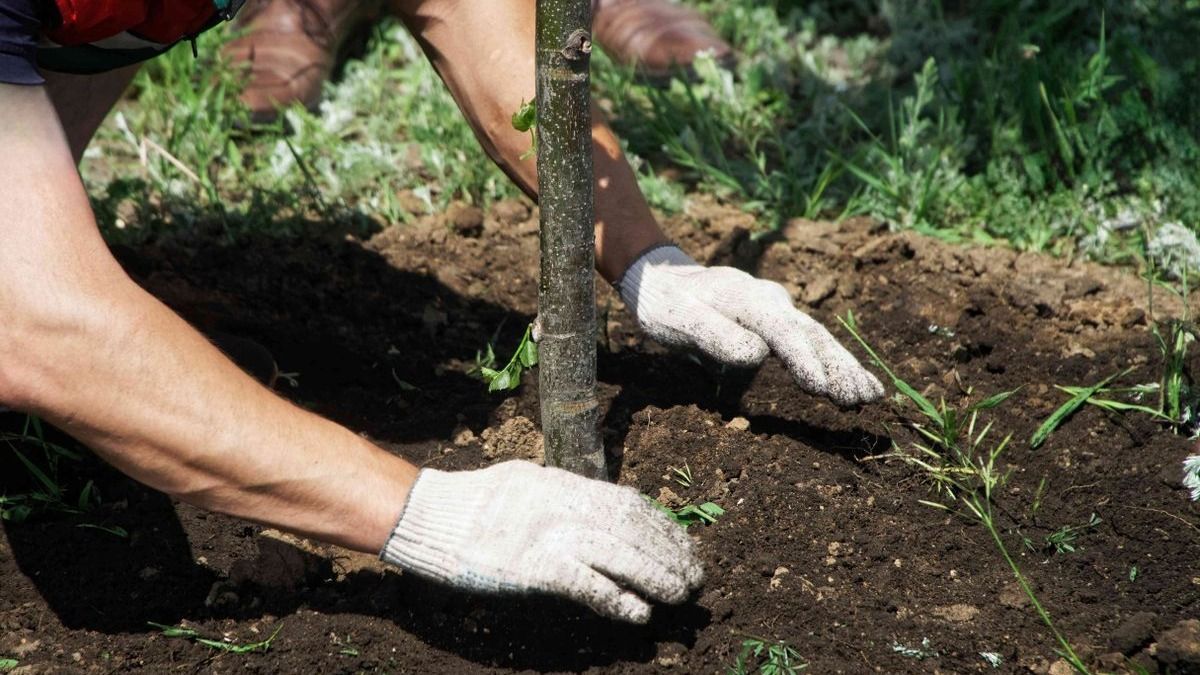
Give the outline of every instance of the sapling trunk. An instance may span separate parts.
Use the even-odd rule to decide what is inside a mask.
[[[542,422],[547,463],[596,479],[607,476],[603,449],[597,429],[599,406],[595,392],[596,368],[596,329],[594,275],[594,244],[593,173],[589,81],[591,0],[536,0],[536,100],[541,249],[539,371]]]

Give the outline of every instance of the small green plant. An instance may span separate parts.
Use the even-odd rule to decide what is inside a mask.
[[[926,637],[922,639],[920,647],[913,647],[902,644],[898,642],[893,643],[892,648],[894,652],[904,657],[919,660],[923,660],[927,658],[935,658],[939,656],[939,652],[933,649],[930,639]]]
[[[1153,257],[1148,255],[1151,265],[1147,273],[1149,299],[1148,304],[1152,331],[1162,359],[1161,374],[1158,387],[1159,399],[1159,413],[1177,432],[1188,424],[1196,425],[1200,392],[1193,391],[1190,374],[1186,368],[1190,346],[1200,335],[1190,316],[1189,297],[1188,264],[1178,264],[1178,287],[1156,278],[1158,271],[1153,262]],[[1181,299],[1184,313],[1179,318],[1161,319],[1155,316],[1154,305],[1154,290],[1157,285]],[[1168,258],[1167,263],[1175,262]]]
[[[336,633],[329,633],[334,645],[339,648],[337,653],[340,655],[354,657],[360,656],[361,650],[352,642],[350,633],[344,638],[339,637]]]
[[[1044,550],[1052,550],[1058,553],[1076,553],[1076,544],[1080,535],[1094,529],[1100,525],[1102,520],[1093,512],[1088,521],[1080,525],[1065,525],[1053,533],[1046,536]]]
[[[1037,515],[1040,510],[1047,486],[1047,476],[1043,475],[1040,481],[1029,510],[1029,517],[1032,519],[1036,519]]]
[[[3,672],[15,669],[19,665],[19,661],[17,659],[7,658],[0,658],[0,672]]]
[[[999,668],[1003,663],[1003,659],[999,653],[985,651],[983,652],[979,652],[980,657],[994,669]]]
[[[646,497],[652,505],[664,512],[670,519],[685,528],[698,524],[710,525],[716,522],[718,518],[725,514],[725,510],[717,504],[712,502],[704,502],[698,505],[690,504],[677,509],[673,509],[650,497]]]
[[[896,375],[859,334],[852,313],[840,322],[868,353],[874,363],[887,373],[900,392],[943,431],[934,434],[916,427],[925,437],[934,441],[932,446],[914,442],[915,453],[903,452],[897,447],[892,456],[920,469],[929,476],[942,497],[941,501],[919,500],[922,504],[950,513],[967,521],[981,525],[989,534],[997,550],[1008,566],[1040,618],[1053,635],[1059,646],[1059,652],[1079,673],[1090,673],[1069,642],[1059,631],[1002,538],[996,515],[994,497],[1007,481],[1008,473],[998,470],[998,460],[1011,441],[1011,434],[993,445],[986,440],[992,425],[990,421],[976,434],[979,408],[972,409],[962,430],[944,420],[946,407],[936,408],[914,388]],[[962,433],[946,433],[947,427]],[[990,401],[1000,395],[985,400]]]
[[[675,475],[674,481],[678,484],[685,488],[690,488],[693,484],[693,477],[691,469],[686,462],[682,468],[674,467],[669,467],[670,471]]]
[[[1030,440],[1030,447],[1034,449],[1040,447],[1059,426],[1085,404],[1093,405],[1112,413],[1133,412],[1141,412],[1162,420],[1170,419],[1159,410],[1149,406],[1101,397],[1119,394],[1126,394],[1138,397],[1157,389],[1156,385],[1142,385],[1130,387],[1108,387],[1110,383],[1132,372],[1133,368],[1128,368],[1105,378],[1099,382],[1090,386],[1055,386],[1059,390],[1069,394],[1071,398],[1052,413],[1036,430]]]
[[[99,492],[93,481],[87,481],[77,494],[72,494],[64,485],[59,468],[63,460],[77,462],[83,460],[80,453],[47,439],[40,418],[27,414],[20,433],[0,432],[0,440],[18,460],[33,479],[34,485],[27,491],[14,494],[0,494],[0,519],[20,523],[39,512],[84,513],[91,511],[101,503]],[[83,523],[78,527],[90,527],[123,537],[128,535],[122,528]],[[28,448],[41,452],[36,454],[25,454]]]
[[[536,343],[532,340],[532,324],[526,330],[515,352],[503,368],[496,370],[497,361],[493,345],[489,342],[485,351],[477,352],[475,367],[470,371],[488,383],[488,391],[493,392],[514,390],[519,386],[523,372],[536,366],[538,361],[538,352]]]
[[[531,139],[531,147],[519,157],[522,161],[537,154],[537,140],[536,127],[537,113],[535,100],[526,101],[522,100],[521,107],[511,116],[511,123],[514,129],[521,132],[529,132]]]
[[[1197,339],[1196,327],[1186,320],[1169,320],[1167,321],[1154,321],[1151,326],[1163,360],[1162,374],[1159,389],[1160,398],[1159,413],[1177,430],[1187,424],[1196,422],[1196,402],[1186,367],[1186,361],[1190,344]]]
[[[1128,577],[1130,582],[1136,581],[1139,575],[1139,569],[1137,565],[1132,565],[1129,570]]]
[[[266,653],[270,648],[272,643],[280,632],[284,625],[280,624],[269,637],[264,640],[252,643],[238,644],[222,640],[203,637],[199,632],[191,628],[180,625],[173,626],[151,622],[146,622],[151,626],[158,628],[163,636],[171,638],[183,638],[219,651],[236,654],[243,654],[257,652]]]
[[[762,675],[794,675],[808,668],[808,664],[804,662],[800,654],[783,640],[773,641],[757,637],[748,637],[742,641],[741,649],[734,663],[728,670],[728,675],[748,675],[753,672]]]
[[[1019,390],[1012,390],[998,393],[960,409],[948,407],[944,399],[936,406],[924,396],[897,375],[858,333],[856,320],[852,311],[844,318],[838,317],[839,321],[868,354],[873,363],[883,370],[899,392],[898,396],[913,402],[928,422],[912,424],[916,431],[933,443],[933,448],[925,450],[936,453],[941,453],[958,447],[965,431],[970,436],[969,428],[973,428],[978,412],[998,406]]]
[[[961,170],[963,162],[963,135],[954,110],[934,110],[938,83],[938,71],[934,58],[928,58],[914,78],[915,92],[903,100],[898,109],[889,109],[889,140],[874,137],[867,125],[849,108],[846,113],[873,139],[861,153],[863,160],[838,158],[848,171],[865,185],[865,190],[857,207],[882,216],[896,227],[917,229],[930,232],[935,214],[943,212],[955,191],[965,182]]]

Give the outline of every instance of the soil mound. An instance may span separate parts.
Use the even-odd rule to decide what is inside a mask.
[[[616,626],[572,605],[544,598],[504,600],[456,594],[384,568],[365,557],[260,532],[259,527],[171,502],[91,460],[74,470],[96,481],[105,503],[97,513],[5,525],[0,544],[0,656],[17,657],[27,672],[466,672],[559,671],[713,673],[731,667],[747,635],[788,641],[818,673],[994,672],[982,652],[999,657],[999,672],[1058,672],[1054,645],[983,530],[918,503],[931,489],[910,467],[877,457],[914,439],[910,411],[888,401],[848,412],[801,393],[774,359],[756,372],[735,371],[645,342],[613,292],[602,291],[599,374],[605,407],[604,436],[622,482],[682,504],[718,503],[726,512],[714,525],[691,527],[708,570],[708,583],[692,603],[657,610],[648,627]],[[1142,416],[1115,417],[1085,406],[1035,452],[1026,439],[1065,398],[1053,385],[1090,384],[1130,366],[1129,383],[1156,380],[1157,352],[1148,329],[1146,285],[1128,272],[996,248],[953,246],[863,221],[790,223],[777,235],[754,238],[745,213],[696,199],[687,214],[668,220],[669,231],[694,257],[712,264],[732,264],[784,284],[800,306],[831,327],[851,308],[874,347],[927,396],[954,403],[1020,387],[992,416],[998,431],[1015,435],[1007,460],[1012,479],[997,500],[1006,513],[1005,537],[1061,628],[1088,662],[1110,669],[1195,669],[1200,588],[1193,577],[1200,540],[1197,511],[1178,482],[1185,443]],[[536,210],[511,202],[483,214],[467,209],[383,230],[369,239],[252,240],[235,248],[194,240],[166,241],[137,249],[144,286],[186,314],[267,344],[287,377],[280,393],[365,433],[418,464],[458,470],[538,454],[536,377],[510,396],[491,395],[468,371],[493,335],[500,355],[513,349],[536,309]],[[282,626],[269,652],[237,656],[164,635],[145,622],[189,624],[205,636],[254,643]],[[1055,553],[1039,544],[1062,526],[1087,523],[1093,513],[1101,523],[1078,536],[1073,553]],[[127,539],[75,525],[98,520],[127,529]],[[1177,312],[1166,297],[1156,297],[1156,312]],[[681,485],[674,469],[686,466],[692,478]]]

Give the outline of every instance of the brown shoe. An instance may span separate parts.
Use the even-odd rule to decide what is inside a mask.
[[[734,58],[732,48],[720,38],[706,19],[693,9],[667,0],[593,0],[593,34],[596,40],[616,62],[635,66],[639,75],[650,80],[665,80],[682,70],[687,71],[699,53],[710,50],[718,61],[728,63]]]
[[[261,123],[274,121],[279,107],[298,102],[313,110],[319,101],[323,85],[352,46],[361,46],[369,28],[380,15],[380,0],[250,0],[240,13],[239,20],[246,33],[224,46],[225,56],[234,64],[244,64],[250,72],[242,99],[251,111],[252,120]]]

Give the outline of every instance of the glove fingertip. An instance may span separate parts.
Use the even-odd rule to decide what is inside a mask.
[[[883,398],[886,392],[884,387],[877,377],[870,375],[870,390],[868,400],[870,402],[879,400]]]
[[[636,595],[630,592],[623,591],[615,598],[610,606],[605,608],[603,612],[613,618],[637,624],[647,624],[651,615],[651,606]]]

